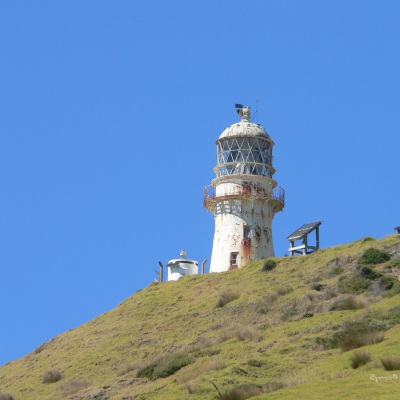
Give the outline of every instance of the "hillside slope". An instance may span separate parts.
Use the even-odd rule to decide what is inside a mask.
[[[224,273],[192,276],[173,282],[152,285],[136,293],[114,309],[77,328],[60,335],[42,345],[31,353],[0,368],[0,400],[111,399],[232,399],[236,398],[269,399],[391,399],[400,386],[396,370],[384,370],[381,359],[400,369],[400,283],[397,278],[400,271],[400,235],[392,235],[380,240],[365,238],[351,244],[324,249],[306,257],[288,257],[249,263],[245,268]],[[387,253],[387,260],[359,259],[370,247]],[[356,363],[367,360],[365,364],[352,368],[350,357]],[[233,397],[232,389],[246,394],[242,397]]]

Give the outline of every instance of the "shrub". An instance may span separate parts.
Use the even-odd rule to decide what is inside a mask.
[[[388,356],[390,357],[382,358],[381,361],[382,365],[385,370],[388,371],[396,370],[400,370],[400,357],[398,356]]]
[[[14,400],[13,396],[9,395],[11,394],[5,393],[0,393],[0,400]]]
[[[40,353],[47,347],[48,343],[46,342],[42,344],[37,347],[33,352],[34,354],[38,354]]]
[[[221,294],[217,302],[216,306],[217,308],[221,308],[223,307],[230,302],[240,297],[239,296],[237,293],[230,292],[225,293]]]
[[[329,309],[330,311],[347,310],[355,310],[360,309],[365,307],[365,301],[364,301],[360,299],[355,296],[347,296],[333,302],[330,306]]]
[[[309,318],[313,317],[313,313],[304,313],[301,318],[302,319]]]
[[[379,343],[384,340],[384,336],[382,332],[371,332],[369,333],[359,333],[361,334],[355,333],[351,334],[343,338],[340,343],[340,348],[344,351],[348,351],[352,349]]]
[[[53,383],[58,381],[62,379],[62,377],[61,373],[55,370],[50,370],[43,375],[42,380],[43,383]]]
[[[391,256],[387,253],[373,248],[368,248],[370,249],[365,250],[363,254],[359,257],[358,262],[360,264],[374,265],[382,263],[389,260]]]
[[[274,270],[278,263],[278,262],[274,260],[270,259],[269,259],[264,262],[260,271],[262,272]]]
[[[358,294],[362,293],[367,289],[368,285],[368,283],[366,279],[362,277],[357,276],[353,276],[351,277],[343,277],[339,280],[338,285],[338,289],[339,293],[350,294]]]
[[[371,356],[369,352],[363,351],[355,351],[350,358],[351,366],[353,369],[357,369],[358,367],[366,364],[371,361]]]
[[[382,274],[376,271],[369,267],[364,265],[359,267],[359,274],[360,276],[370,280],[374,280],[382,276]]]
[[[388,325],[383,320],[381,325],[367,319],[364,320],[358,321],[343,324],[342,329],[329,336],[316,338],[316,343],[323,346],[326,349],[340,348],[344,351],[346,351],[368,345],[375,344],[381,342],[384,338],[382,331],[388,329]]]
[[[254,396],[261,395],[263,392],[262,387],[258,385],[252,384],[243,384],[226,392],[226,393],[221,396],[220,395],[220,400],[244,400]]]
[[[167,356],[160,358],[154,362],[143,368],[138,371],[137,377],[142,378],[146,377],[151,380],[155,380],[159,378],[167,377],[173,374],[177,371],[193,362],[194,358],[187,354],[182,353],[178,353],[178,354]]]

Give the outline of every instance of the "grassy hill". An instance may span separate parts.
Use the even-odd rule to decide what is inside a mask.
[[[380,240],[365,238],[351,244],[321,250],[306,257],[286,257],[248,263],[245,268],[224,273],[192,276],[173,282],[152,285],[138,292],[114,309],[75,329],[69,331],[43,344],[31,353],[0,368],[0,400],[108,399],[112,400],[149,399],[296,399],[391,399],[400,388],[400,284],[400,235],[393,235]]]

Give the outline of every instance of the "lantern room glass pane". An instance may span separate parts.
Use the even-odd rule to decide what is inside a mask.
[[[259,138],[227,138],[218,142],[217,147],[217,160],[219,168],[217,176],[220,176],[234,174],[246,174],[267,176],[272,177],[272,147],[270,142]]]

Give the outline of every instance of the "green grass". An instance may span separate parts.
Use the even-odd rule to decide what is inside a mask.
[[[375,383],[369,379],[370,373],[380,377],[386,373],[380,360],[400,353],[400,311],[396,261],[399,255],[400,239],[396,234],[380,240],[362,239],[354,243],[323,249],[306,257],[282,257],[274,268],[265,273],[259,273],[265,260],[249,262],[244,268],[224,273],[193,276],[144,288],[110,311],[43,344],[37,343],[37,350],[0,368],[0,390],[19,400],[85,399],[101,389],[114,400],[134,397],[138,400],[169,399],[218,399],[214,383],[222,396],[244,390],[246,397],[254,387],[263,391],[250,398],[255,399],[275,399],[328,398],[334,400],[346,398],[359,399],[376,398],[391,399],[399,383],[395,381]],[[355,276],[363,278],[368,286],[362,295],[363,309],[352,306],[330,310],[330,306],[343,297],[335,295],[340,282]],[[392,255],[392,259],[376,266],[366,265],[381,276],[371,279],[359,275],[358,259],[371,246]],[[371,361],[352,369],[349,359],[355,350],[371,354]],[[62,380],[49,384],[42,384],[44,373],[57,370],[62,376]],[[220,307],[215,306],[224,294],[235,295],[224,298]],[[378,284],[387,289],[375,290]],[[320,290],[311,290],[318,283]]]

